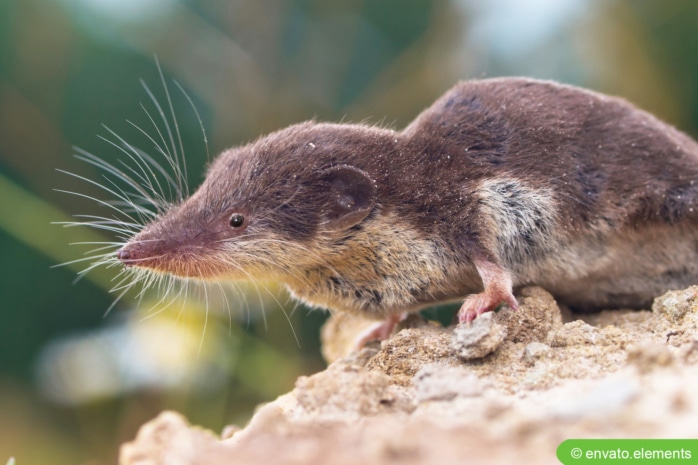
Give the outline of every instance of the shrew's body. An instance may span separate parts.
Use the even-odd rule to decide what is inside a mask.
[[[386,322],[369,336],[386,337],[400,314],[440,302],[465,299],[458,317],[466,322],[504,302],[516,309],[513,287],[534,284],[545,287],[561,302],[582,310],[619,307],[644,307],[663,291],[698,283],[698,145],[691,138],[623,100],[557,83],[515,78],[460,82],[401,131],[358,125],[305,122],[273,133],[247,145],[227,150],[216,159],[198,191],[133,237],[117,254],[122,263],[177,275],[207,279],[276,279],[286,283],[292,293],[311,305],[371,315]]]

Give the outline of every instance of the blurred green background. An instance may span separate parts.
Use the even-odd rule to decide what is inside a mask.
[[[112,137],[103,125],[152,153],[153,146],[128,120],[155,134],[146,112],[158,114],[140,80],[144,81],[161,105],[167,102],[155,59],[160,63],[181,131],[192,188],[200,182],[208,151],[211,155],[275,129],[307,119],[364,121],[401,127],[459,79],[511,75],[554,79],[625,97],[697,137],[698,133],[698,3],[693,0],[640,1],[562,0],[367,0],[363,1],[277,0],[0,0],[0,463],[15,455],[18,464],[115,464],[119,444],[134,437],[138,426],[164,409],[180,410],[193,422],[218,431],[229,422],[243,425],[255,406],[291,389],[296,377],[323,369],[317,339],[325,313],[296,307],[278,286],[250,290],[246,299],[232,298],[228,306],[220,296],[212,296],[207,313],[196,300],[173,305],[157,313],[149,295],[139,304],[132,294],[125,297],[104,317],[116,295],[108,292],[117,270],[98,269],[73,284],[78,267],[49,268],[57,263],[78,259],[90,247],[68,246],[73,242],[114,239],[108,233],[53,225],[76,214],[105,214],[104,209],[85,199],[54,191],[58,188],[106,198],[96,187],[56,171],[58,167],[98,181],[103,174],[72,156],[76,145],[114,164],[125,155],[98,136]]]

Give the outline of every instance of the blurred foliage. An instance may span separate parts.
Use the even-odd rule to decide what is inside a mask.
[[[56,167],[98,180],[100,173],[72,157],[74,144],[114,163],[120,152],[97,137],[110,135],[104,124],[127,140],[143,138],[128,120],[152,133],[152,125],[140,105],[153,108],[141,79],[163,105],[167,101],[154,57],[161,63],[182,135],[192,188],[199,184],[207,159],[229,146],[244,143],[264,133],[306,119],[360,121],[402,127],[458,79],[502,75],[523,75],[561,80],[626,97],[696,136],[698,125],[698,4],[692,1],[497,0],[486,2],[471,0],[280,1],[152,0],[5,0],[0,3],[0,391],[0,462],[14,455],[19,463],[115,463],[118,444],[133,437],[138,426],[165,408],[181,410],[194,422],[219,431],[226,423],[244,423],[256,405],[292,388],[295,377],[322,369],[317,337],[325,313],[296,307],[276,285],[251,291],[245,299],[232,299],[229,312],[222,298],[212,301],[206,313],[191,303],[148,312],[153,304],[127,296],[104,318],[115,296],[108,292],[114,270],[96,270],[74,285],[76,268],[49,268],[57,263],[78,259],[84,250],[67,244],[106,236],[95,232],[49,225],[77,214],[99,214],[99,206],[84,199],[55,192],[55,188],[103,197],[97,188],[55,171]],[[56,393],[78,379],[85,387],[100,373],[118,376],[109,385],[123,390],[68,402]],[[152,384],[142,370],[147,351],[163,363],[192,368],[169,386]],[[123,333],[143,352],[121,354],[108,345]],[[86,380],[73,375],[75,360],[88,365]],[[200,119],[172,80],[179,82],[195,106]],[[162,332],[169,321],[183,333]],[[169,334],[171,346],[157,343],[160,335]],[[206,129],[208,150],[201,131],[201,124]],[[73,358],[62,359],[59,355],[76,352]]]

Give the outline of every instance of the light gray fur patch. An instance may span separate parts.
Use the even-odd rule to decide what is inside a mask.
[[[558,220],[556,204],[550,189],[531,187],[515,179],[483,181],[478,190],[481,212],[487,220],[489,237],[494,240],[495,252],[502,265],[511,270],[519,273],[529,271],[542,261],[547,261],[558,248],[557,243],[556,225]]]

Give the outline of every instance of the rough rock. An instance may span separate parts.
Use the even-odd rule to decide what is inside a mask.
[[[692,286],[684,291],[669,291],[655,300],[652,306],[653,312],[663,315],[672,322],[678,322],[687,314],[691,314],[696,315],[696,309],[698,306],[698,286]]]
[[[458,366],[451,366],[435,363],[423,366],[413,378],[413,383],[415,388],[414,399],[418,404],[428,401],[449,401],[459,396],[466,397],[476,397],[482,395],[489,386],[474,374],[464,367]]]
[[[479,359],[484,357],[496,351],[504,340],[507,334],[506,328],[494,321],[494,317],[492,313],[487,313],[479,317],[470,324],[459,325],[454,329],[451,341],[451,349],[464,361]]]
[[[537,287],[523,288],[517,297],[519,302],[519,311],[500,311],[495,314],[496,321],[506,327],[507,339],[513,343],[545,342],[550,332],[561,328],[563,323],[562,312],[551,295],[543,289]]]
[[[651,312],[616,310],[565,318],[550,295],[540,288],[521,290],[519,312],[504,310],[477,320],[471,327],[444,327],[412,317],[401,324],[389,340],[371,344],[358,353],[348,354],[348,348],[362,328],[371,323],[354,317],[333,316],[323,330],[324,354],[333,361],[325,371],[298,380],[294,390],[261,407],[245,428],[227,427],[224,440],[191,425],[175,413],[165,413],[144,426],[134,441],[122,446],[120,464],[192,464],[203,465],[221,463],[332,464],[518,463],[557,464],[555,450],[563,439],[589,437],[697,437],[698,399],[691,387],[698,385],[698,287],[669,293],[656,299]],[[477,355],[464,357],[461,350],[466,347]]]

